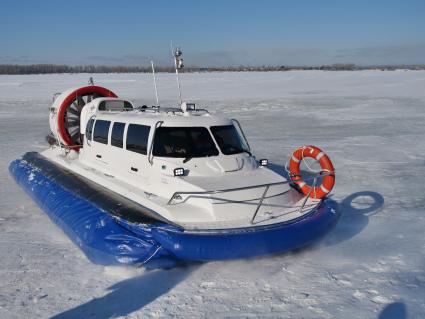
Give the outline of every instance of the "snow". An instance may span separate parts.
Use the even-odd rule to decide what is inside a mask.
[[[201,106],[240,120],[255,154],[260,158],[269,158],[274,169],[281,170],[288,156],[296,147],[306,144],[318,145],[328,153],[336,168],[337,179],[332,198],[339,203],[342,215],[338,225],[327,237],[312,246],[290,253],[245,260],[193,264],[169,270],[150,271],[136,268],[106,267],[91,264],[80,251],[16,185],[7,172],[8,163],[28,151],[42,151],[46,146],[44,138],[48,131],[48,109],[53,93],[88,83],[89,74],[62,75],[0,76],[0,318],[197,318],[201,317],[252,318],[425,318],[425,194],[422,186],[425,178],[425,71],[368,71],[346,72],[297,71],[295,72],[182,74],[183,95]],[[154,96],[152,78],[146,74],[100,74],[94,76],[96,84],[106,86],[121,96],[135,100],[139,104],[153,104]],[[159,95],[164,105],[177,99],[175,79],[172,74],[158,74]]]

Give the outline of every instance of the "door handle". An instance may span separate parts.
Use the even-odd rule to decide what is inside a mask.
[[[103,157],[99,154],[96,154],[97,159],[98,158],[102,158]]]
[[[137,168],[133,167],[131,167],[131,170],[135,172],[139,171],[138,170]]]

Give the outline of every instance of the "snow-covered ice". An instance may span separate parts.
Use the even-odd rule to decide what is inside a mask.
[[[336,228],[318,244],[291,253],[237,261],[194,264],[169,270],[148,271],[134,268],[103,267],[91,264],[82,253],[14,183],[7,170],[9,162],[30,150],[40,151],[47,147],[43,137],[48,133],[47,110],[53,94],[68,88],[86,84],[89,74],[65,75],[0,76],[0,318],[162,318],[166,317],[189,318],[380,318],[425,318],[425,138],[425,71],[374,71],[340,72],[299,71],[297,72],[183,74],[182,79],[183,96],[215,112],[222,112],[241,121],[255,155],[269,159],[275,169],[280,170],[293,149],[304,144],[318,145],[329,154],[336,168],[337,179],[332,198],[340,204],[342,216]],[[153,104],[154,96],[151,76],[147,74],[101,74],[94,76],[95,82],[139,103]],[[175,79],[172,74],[158,74],[159,93],[164,105],[176,101]]]

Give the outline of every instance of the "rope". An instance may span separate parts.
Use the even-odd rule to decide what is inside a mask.
[[[158,252],[162,247],[163,246],[158,246],[158,247],[149,257],[139,264],[139,267],[141,267],[151,260]]]
[[[304,146],[303,145],[301,154],[302,158],[302,162],[304,162],[306,166],[309,171],[314,173],[315,174],[320,174],[323,170],[321,169],[320,171],[316,171],[313,169],[308,165],[308,161],[307,161],[305,156],[304,158],[304,150],[307,148]]]
[[[326,171],[330,173],[333,173],[328,170],[325,169],[317,171],[313,169],[309,166],[305,156],[304,155],[304,151],[306,148],[306,146],[302,146],[302,151],[301,155],[302,155],[301,161],[305,163],[305,165],[309,171],[310,172],[314,174],[312,174],[313,176],[318,175],[322,175],[320,174],[324,171]],[[288,174],[290,176],[292,175],[288,167],[289,167],[288,163],[290,162],[292,155],[293,154],[291,154],[286,161],[284,168],[285,170]]]

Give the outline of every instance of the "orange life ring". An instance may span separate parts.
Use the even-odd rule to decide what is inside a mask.
[[[289,165],[290,177],[293,182],[297,185],[306,196],[308,195],[312,198],[321,199],[330,193],[335,183],[335,174],[333,164],[329,158],[320,148],[313,146],[303,146],[299,148],[292,154]],[[324,176],[322,180],[322,185],[313,187],[313,188],[302,180],[300,172],[300,164],[304,157],[314,158],[320,165]]]

